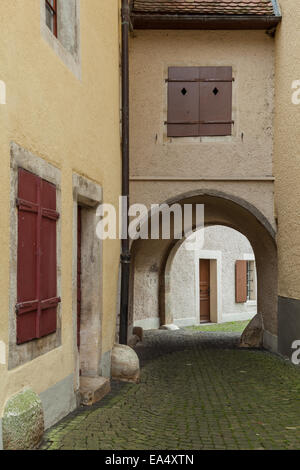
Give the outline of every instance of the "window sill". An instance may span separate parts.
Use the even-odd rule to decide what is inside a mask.
[[[219,143],[217,142],[224,143],[232,143],[235,139],[236,141],[236,137],[235,135],[223,136],[215,136],[187,137],[168,137],[165,133],[164,138],[164,144],[173,144],[171,145],[178,144],[189,144],[210,143]]]

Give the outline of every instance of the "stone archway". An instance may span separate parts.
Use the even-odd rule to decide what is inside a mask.
[[[211,190],[199,190],[179,195],[164,202],[170,205],[175,203],[186,204],[204,204],[205,210],[205,226],[216,225],[222,225],[230,227],[245,235],[251,244],[256,257],[258,287],[257,288],[257,298],[258,312],[262,314],[264,333],[264,344],[267,349],[277,350],[277,254],[274,225],[254,206],[241,198],[217,191]],[[131,321],[138,319],[143,327],[157,327],[161,324],[172,322],[171,312],[166,311],[165,304],[166,287],[165,282],[165,272],[170,254],[176,245],[179,246],[180,241],[172,239],[168,240],[152,240],[135,240],[132,245],[132,252],[133,258],[130,315]],[[156,325],[153,319],[157,320]],[[194,225],[191,229],[195,229]]]

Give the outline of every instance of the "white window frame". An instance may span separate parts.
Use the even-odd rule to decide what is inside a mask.
[[[252,300],[247,300],[246,303],[247,305],[252,306],[256,306],[257,304],[257,280],[256,265],[255,258],[254,254],[244,254],[244,260],[247,261],[254,262],[254,278],[253,287],[254,297],[256,297]]]

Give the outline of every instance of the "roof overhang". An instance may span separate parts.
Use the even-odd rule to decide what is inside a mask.
[[[170,30],[256,30],[267,30],[275,28],[281,22],[281,15],[272,16],[260,15],[262,16],[254,15],[218,15],[176,14],[142,13],[131,11],[131,22],[134,29]]]

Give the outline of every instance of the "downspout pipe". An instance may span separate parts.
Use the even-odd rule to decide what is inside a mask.
[[[129,199],[129,38],[130,16],[129,4],[128,0],[122,0],[121,10],[122,24],[122,56],[121,60],[122,64],[122,151],[122,190],[123,202],[126,198],[127,203],[122,206],[122,231],[123,235],[121,243],[121,281],[120,304],[120,321],[119,340],[120,344],[127,344],[128,336],[128,314],[130,261],[131,259],[128,233],[129,219],[128,215]]]

